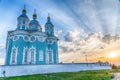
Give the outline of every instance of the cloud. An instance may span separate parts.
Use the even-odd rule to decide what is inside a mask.
[[[66,34],[64,36],[64,40],[69,42],[76,41],[77,41],[84,38],[86,35],[85,33],[79,30],[74,29],[74,30],[66,32]]]
[[[73,39],[70,33],[71,32],[66,32],[68,33],[64,36],[65,40],[66,41],[71,42]]]
[[[71,61],[73,60],[80,61],[83,56],[84,53],[90,54],[90,56],[96,55],[99,56],[104,55],[106,51],[105,50],[109,49],[113,50],[114,49],[119,49],[119,35],[114,35],[120,33],[120,19],[119,15],[120,13],[119,8],[120,2],[117,0],[63,0],[52,0],[54,1],[46,0],[41,0],[41,2],[38,0],[31,0],[19,1],[17,0],[10,2],[7,0],[2,0],[0,7],[1,13],[4,16],[0,16],[0,20],[1,24],[0,23],[1,28],[0,37],[0,58],[3,58],[3,54],[5,51],[1,44],[5,44],[7,33],[7,31],[12,30],[14,30],[17,26],[16,27],[17,22],[16,18],[21,14],[21,8],[22,10],[24,4],[28,5],[27,6],[27,15],[32,19],[31,15],[33,14],[33,8],[37,9],[38,20],[39,20],[43,28],[48,14],[49,13],[50,13],[51,19],[55,27],[55,35],[60,39],[59,44],[59,51],[61,57],[62,55],[62,59],[64,62],[63,58],[67,56],[64,55],[67,53],[68,58],[65,59],[65,61]],[[75,57],[78,59],[73,58],[71,57]]]
[[[4,64],[5,56],[6,52],[5,54],[5,44],[0,44],[0,65]]]
[[[112,51],[120,51],[119,49],[120,45],[119,44],[120,40],[120,36],[118,35],[107,34],[106,36],[106,34],[98,33],[94,33],[88,34],[85,38],[81,40],[80,38],[76,38],[79,34],[80,36],[80,33],[76,35],[74,35],[74,30],[73,32],[69,31],[71,32],[67,32],[64,37],[65,37],[65,40],[60,42],[59,43],[59,51],[60,61],[63,62],[73,62],[71,61],[77,62],[81,62],[83,61],[84,63],[84,56],[86,53],[89,57],[89,60],[92,61],[100,60],[99,59],[99,57],[106,57],[106,55]]]
[[[63,31],[61,30],[56,30],[55,32],[55,36],[57,36],[57,37],[61,35]]]

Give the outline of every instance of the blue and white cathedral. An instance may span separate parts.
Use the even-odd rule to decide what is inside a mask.
[[[37,19],[37,15],[35,12],[33,15],[33,20],[30,21],[30,20],[26,14],[27,12],[25,8],[22,10],[22,14],[17,18],[18,24],[17,22],[17,27],[16,29],[12,31],[8,31],[6,45],[6,58],[5,65],[14,65],[31,64],[57,64],[58,62],[58,46],[57,41],[58,43],[58,39],[54,34],[54,26],[51,21],[50,16],[47,17],[47,21],[45,25],[45,32],[42,31],[42,28],[39,23]]]

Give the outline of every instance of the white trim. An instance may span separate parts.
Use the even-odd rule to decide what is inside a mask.
[[[14,30],[8,34],[10,34],[10,35],[23,34],[32,35],[30,36],[35,35],[46,36],[47,38],[47,34],[45,32],[37,31],[33,32],[29,32],[24,30]]]
[[[53,57],[54,59],[53,54],[53,49],[49,48],[51,49],[46,49],[46,64],[54,63],[54,60]],[[50,62],[50,58],[52,58],[51,60]],[[50,55],[51,53],[51,57]]]
[[[29,41],[32,42],[36,41],[36,35],[35,37],[35,35],[33,36],[34,35],[30,36]],[[34,41],[31,41],[31,38],[34,37],[35,39]]]
[[[13,41],[18,41],[17,40],[19,39],[19,35],[14,35],[13,37],[12,35]],[[17,37],[17,39],[15,40],[15,37]]]
[[[22,24],[20,24],[20,29],[22,29]]]
[[[9,45],[10,39],[8,37],[8,40],[6,42],[6,50],[8,54],[8,50],[10,43]]]
[[[12,47],[11,51],[10,64],[17,64],[17,57],[18,51],[18,47],[14,47],[16,46]],[[15,57],[15,63],[12,63],[12,62],[13,58],[12,60],[13,54],[12,56],[14,48],[16,50]]]
[[[50,39],[48,39],[47,42],[47,44],[52,44],[54,43],[54,40]],[[50,42],[51,40],[51,43]]]
[[[29,48],[28,47],[24,47],[23,54],[22,64],[29,64]],[[28,52],[27,53],[27,62],[23,62],[25,61],[25,54],[26,48]]]
[[[49,64],[49,59],[48,48],[46,48],[46,64]]]
[[[53,59],[54,61],[53,57],[54,59],[53,54],[53,49],[50,48],[49,53],[50,51],[51,56],[50,57],[52,58],[50,63],[53,63],[54,62]]]
[[[40,50],[39,53],[39,61],[44,61],[44,54],[43,50]]]
[[[37,36],[38,40],[38,41],[43,42],[44,42],[46,38],[42,36]],[[40,40],[41,37],[42,40]]]
[[[35,64],[36,62],[36,48],[32,46],[30,49],[30,62],[31,64]],[[34,62],[31,62],[31,52],[32,48],[34,51]]]
[[[22,36],[24,41],[26,42],[30,41],[30,39],[29,35],[24,35]],[[25,40],[25,37],[28,37],[28,40]]]
[[[31,34],[11,34],[10,36],[9,34],[9,39],[12,38],[14,42],[15,41],[17,40],[14,40],[14,37],[17,36],[18,37],[17,41],[21,36],[22,38],[22,39],[26,42],[33,42],[37,40],[41,42],[44,42],[46,40],[46,36],[38,34],[33,34],[35,35]],[[28,36],[29,40],[28,38],[28,41],[27,41],[23,38],[26,36]],[[33,41],[31,41],[31,37],[35,37],[35,40]],[[42,40],[40,40],[40,37],[42,37]]]

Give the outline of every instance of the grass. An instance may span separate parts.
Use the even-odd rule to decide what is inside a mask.
[[[1,78],[0,80],[111,80],[112,75],[108,73],[114,72],[111,70],[94,70],[92,71],[88,71],[74,72],[65,72],[59,73],[45,74],[30,75],[24,76],[19,76],[15,77]]]

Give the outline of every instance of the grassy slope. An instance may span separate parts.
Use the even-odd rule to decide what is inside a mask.
[[[4,78],[0,79],[1,80],[111,80],[111,75],[106,73],[108,73],[111,71],[106,70],[100,70],[98,71],[89,71],[75,72],[67,72],[59,73],[45,74],[32,75],[24,76],[14,77]]]

